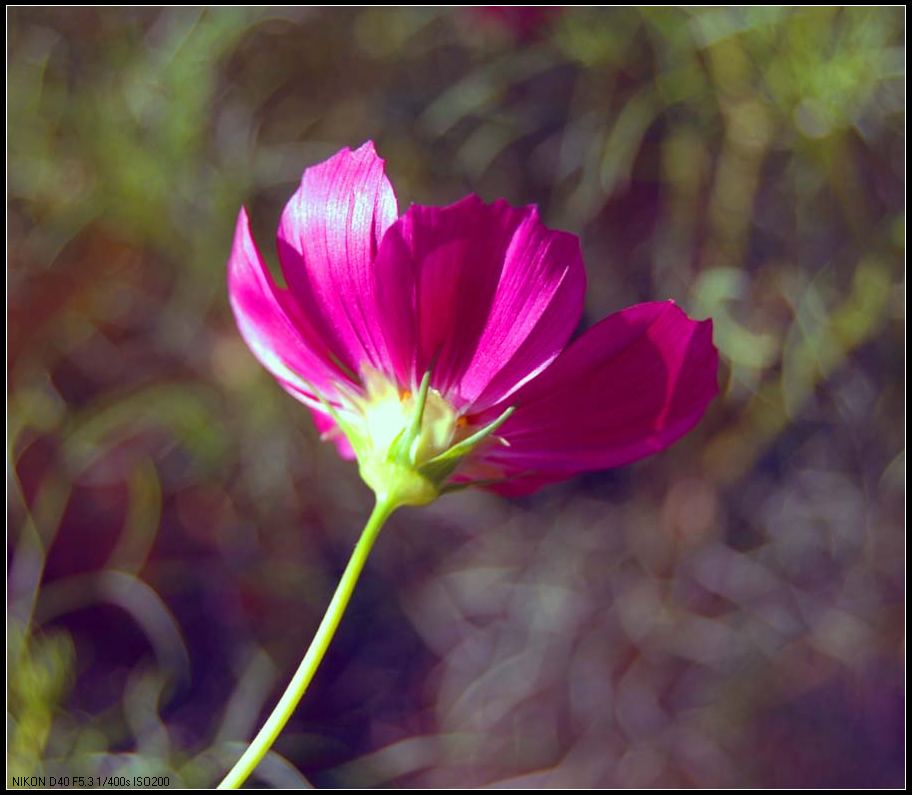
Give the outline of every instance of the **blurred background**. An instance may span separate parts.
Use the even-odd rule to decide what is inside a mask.
[[[273,265],[277,218],[305,168],[347,146],[375,139],[401,203],[444,204],[470,193],[540,206],[547,224],[580,235],[588,269],[587,324],[636,301],[673,297],[693,315],[714,317],[723,391],[700,426],[668,452],[626,468],[580,477],[517,502],[471,491],[397,514],[381,535],[346,617],[312,688],[252,782],[288,786],[901,786],[904,780],[905,22],[904,8],[576,9],[8,9],[8,759],[11,775],[170,775],[172,784],[203,786],[216,783],[278,697],[311,638],[372,502],[353,467],[319,440],[307,413],[255,362],[236,331],[226,297],[226,263],[238,208],[249,206],[257,239]]]

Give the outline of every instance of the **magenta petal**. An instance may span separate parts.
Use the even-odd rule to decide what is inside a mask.
[[[413,206],[387,231],[376,262],[379,295],[384,311],[386,337],[395,372],[403,383],[416,383],[427,369],[432,369],[432,384],[459,405],[481,409],[499,401],[547,365],[562,348],[580,319],[586,278],[576,237],[545,228],[534,207],[514,208],[502,200],[489,205],[472,196],[445,208]]]
[[[334,394],[334,383],[348,380],[332,362],[324,346],[315,335],[287,292],[276,287],[252,238],[246,210],[242,209],[238,217],[233,245],[228,265],[228,286],[230,301],[241,335],[260,362],[293,394],[304,402],[315,403],[314,389],[331,398]]]
[[[472,472],[472,466],[468,465],[460,469],[452,481],[457,484],[470,484],[479,485],[504,497],[514,498],[526,496],[553,482],[565,479],[567,475],[560,473],[548,473],[512,472],[510,477],[499,480],[495,478],[489,483],[482,472]]]
[[[664,449],[696,425],[717,392],[718,354],[712,342],[712,321],[692,321],[672,301],[640,304],[611,315],[583,334],[543,372],[507,400],[517,409],[498,432],[510,445],[490,448],[485,461],[501,466],[509,473],[525,473],[543,480],[557,480],[577,472],[623,465]],[[506,404],[491,410],[492,416]]]
[[[338,453],[343,459],[350,460],[354,460],[356,456],[355,452],[349,440],[338,427],[332,417],[320,410],[312,408],[311,411],[314,424],[324,440],[331,441],[336,445]]]
[[[387,358],[379,325],[374,283],[373,262],[382,236],[397,216],[397,204],[393,190],[384,173],[384,161],[378,157],[370,141],[353,152],[346,148],[328,160],[305,171],[299,188],[283,211],[278,233],[279,257],[285,279],[298,304],[339,359],[351,372],[358,373],[363,363],[368,362],[382,370]]]

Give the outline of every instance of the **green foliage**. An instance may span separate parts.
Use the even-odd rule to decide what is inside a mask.
[[[71,685],[74,651],[72,641],[66,633],[60,632],[44,635],[26,635],[22,626],[14,623],[8,627],[7,648],[8,692],[8,724],[10,728],[7,763],[10,776],[32,776],[42,772],[42,760],[54,720]]]

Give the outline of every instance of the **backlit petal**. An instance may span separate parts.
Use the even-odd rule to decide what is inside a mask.
[[[388,358],[379,324],[374,282],[373,262],[382,236],[397,216],[396,198],[384,171],[384,161],[378,157],[370,141],[353,152],[346,148],[328,160],[305,171],[299,188],[283,211],[278,233],[279,257],[285,279],[300,308],[338,359],[351,372],[358,373],[365,362],[383,370]]]
[[[228,286],[230,302],[241,334],[255,356],[281,382],[288,385],[298,398],[306,402],[315,403],[314,390],[318,390],[330,399],[335,393],[334,383],[348,380],[334,364],[326,347],[302,314],[289,294],[275,285],[252,238],[247,213],[243,208],[238,217],[233,245],[228,266]]]
[[[388,352],[392,358],[394,372],[403,384],[415,384],[427,369],[432,369],[432,385],[461,408],[473,404],[479,410],[505,397],[553,360],[577,325],[582,309],[585,279],[578,241],[574,236],[544,228],[534,207],[514,208],[502,200],[487,205],[474,195],[447,207],[412,207],[389,230],[382,243],[376,266],[380,302],[383,307]]]
[[[540,375],[508,399],[517,409],[498,432],[510,446],[490,446],[484,462],[502,467],[509,473],[557,480],[577,472],[624,465],[664,449],[692,428],[700,419],[717,392],[718,354],[712,342],[712,321],[692,321],[671,301],[641,304],[611,315],[583,334]],[[501,406],[489,411],[493,417]]]

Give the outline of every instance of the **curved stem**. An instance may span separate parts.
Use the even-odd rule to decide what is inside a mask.
[[[390,501],[378,499],[357,543],[328,608],[304,657],[283,695],[265,723],[236,764],[219,784],[218,789],[235,789],[242,785],[265,755],[291,716],[307,688],[325,654],[339,624],[370,551],[381,528],[398,505]]]

